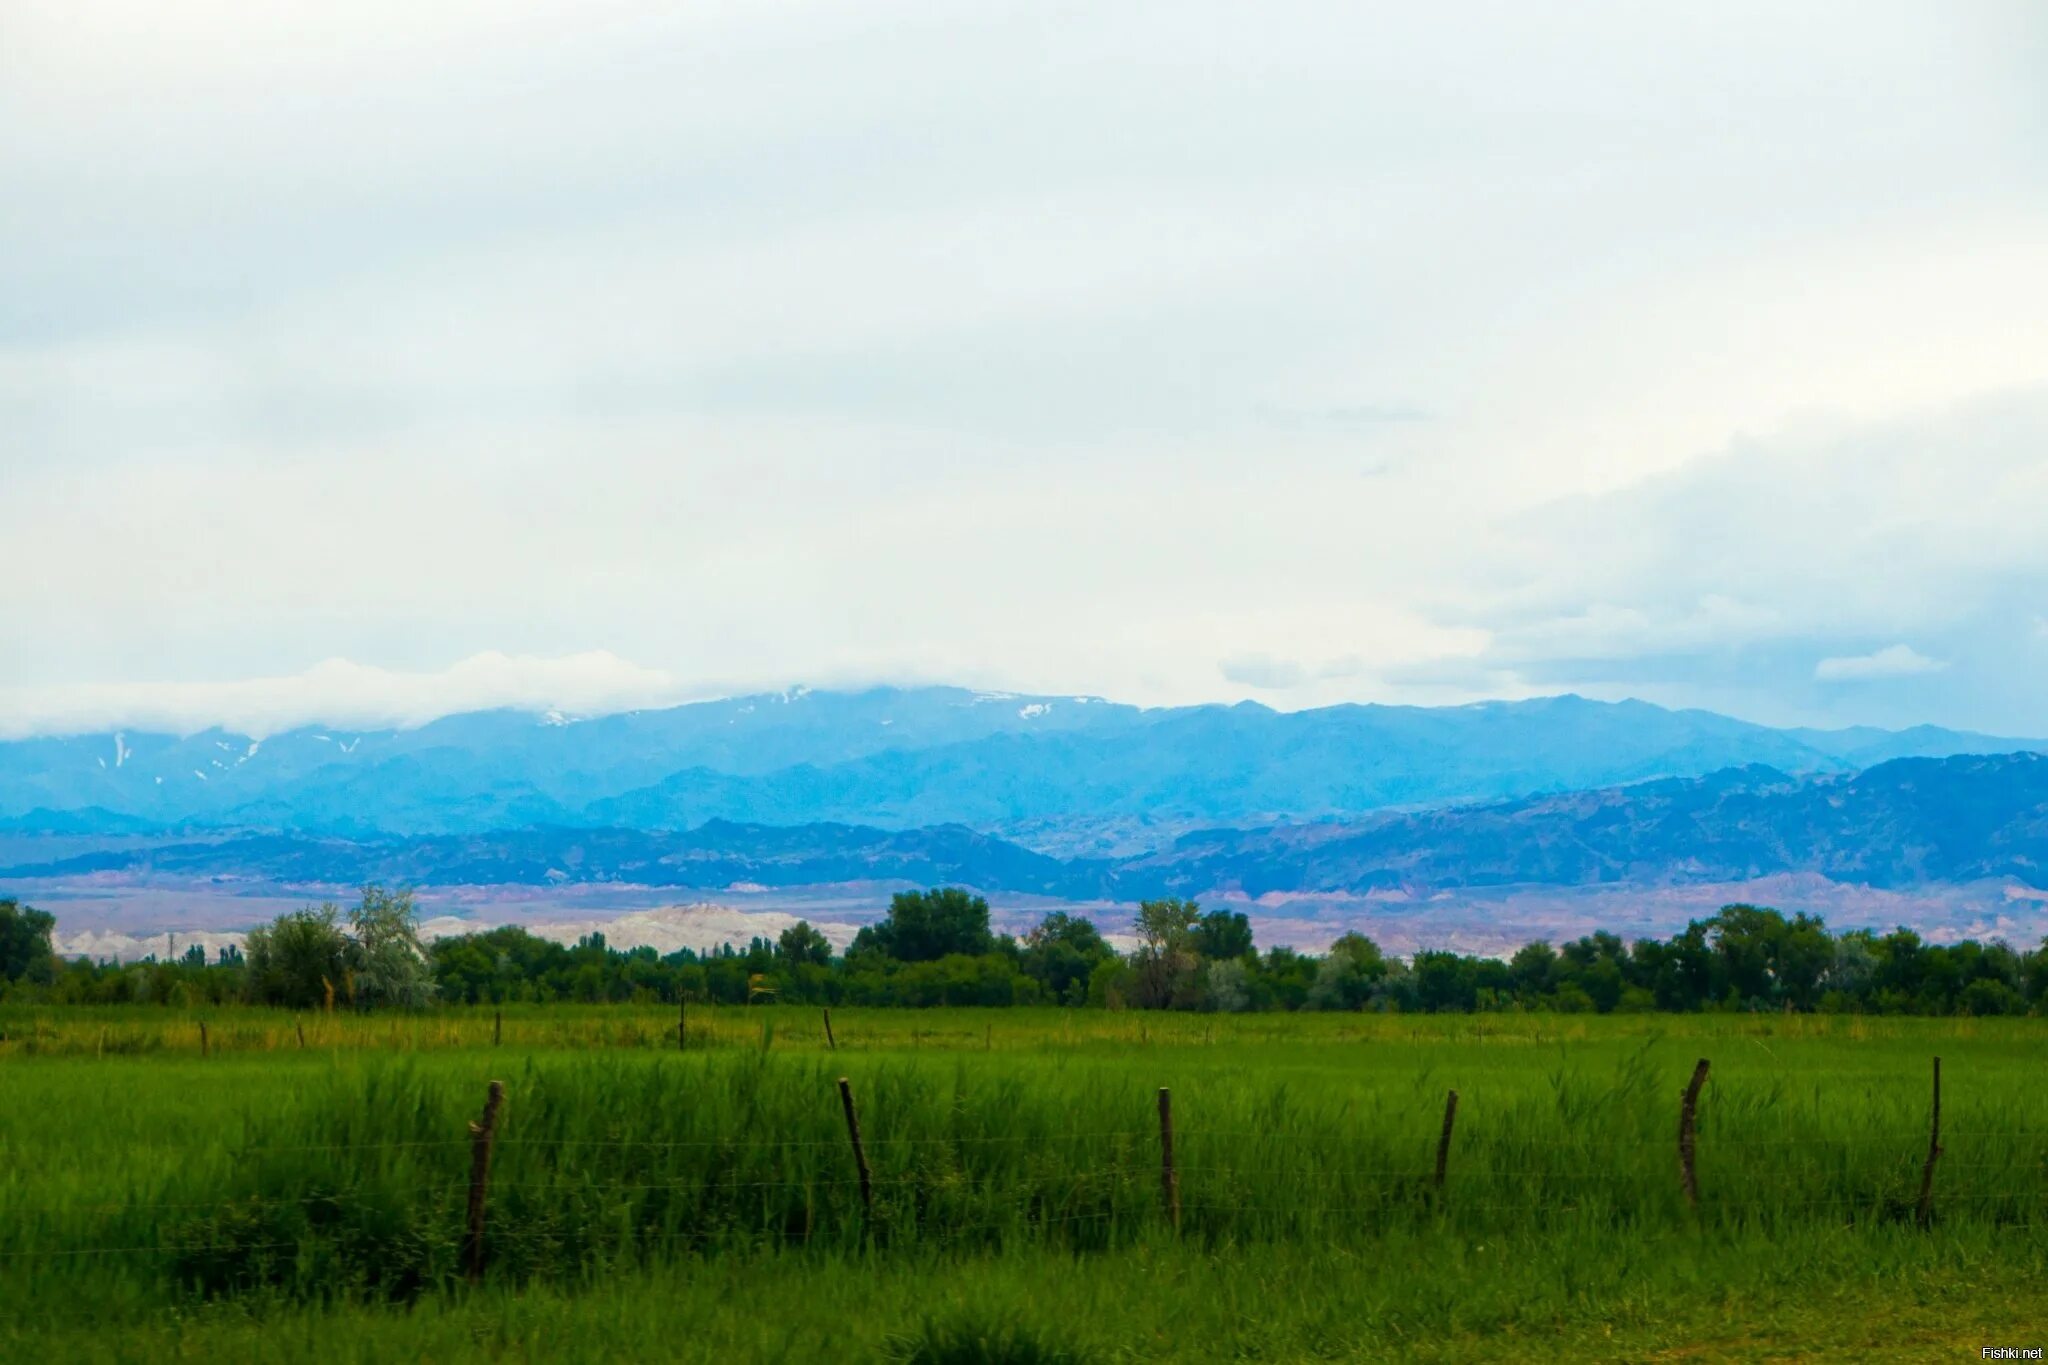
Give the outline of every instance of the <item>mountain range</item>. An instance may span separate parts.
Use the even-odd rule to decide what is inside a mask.
[[[1349,821],[1391,811],[1508,801],[1761,766],[1792,776],[1847,774],[1900,758],[2048,750],[2048,743],[1923,727],[1906,731],[1774,729],[1707,712],[1566,696],[1441,708],[1351,705],[1282,713],[1251,703],[1146,710],[1095,698],[887,688],[856,692],[785,692],[584,719],[504,710],[457,715],[412,729],[352,732],[314,726],[261,738],[212,730],[185,736],[128,731],[0,742],[0,830],[109,835],[182,830],[266,831],[357,840],[493,834],[503,830],[687,832],[717,821],[755,826],[856,825],[903,831],[958,824],[1062,853],[1134,854],[1204,826],[1262,827],[1290,821]],[[1124,822],[1144,829],[1140,840],[1076,838],[1072,832]]]
[[[780,827],[718,820],[684,831],[534,827],[500,832],[354,838],[278,833],[129,841],[96,851],[0,869],[0,880],[138,874],[348,885],[368,880],[425,885],[617,883],[716,890],[868,881],[967,884],[986,891],[1122,901],[1160,895],[1348,894],[1507,886],[1726,883],[1800,871],[1887,890],[1996,880],[2048,888],[2048,754],[2022,753],[1892,760],[1859,772],[1790,773],[1758,765],[1616,787],[1438,809],[1187,833],[1156,849],[1124,858],[1055,858],[956,824],[894,830],[822,822]]]

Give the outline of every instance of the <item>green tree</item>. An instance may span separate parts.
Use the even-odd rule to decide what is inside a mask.
[[[1318,959],[1300,953],[1291,947],[1271,947],[1261,960],[1258,972],[1251,980],[1256,1005],[1271,1004],[1286,1010],[1300,1009],[1306,1003],[1314,983],[1319,965]]]
[[[822,933],[806,921],[801,920],[782,932],[777,941],[776,956],[785,965],[793,969],[804,965],[829,966],[832,955],[831,945]]]
[[[1060,911],[1049,914],[1026,935],[1020,951],[1020,965],[1025,974],[1039,982],[1045,999],[1056,1003],[1079,1004],[1086,1003],[1089,982],[1098,963],[1115,955],[1094,924],[1086,918]]]
[[[309,907],[278,916],[270,925],[251,930],[245,941],[245,991],[253,1003],[300,1008],[316,1008],[329,999],[348,999],[351,988],[351,945],[339,922],[340,911],[329,903],[317,908]]]
[[[1471,1011],[1477,1004],[1476,974],[1472,960],[1451,952],[1425,950],[1415,954],[1413,961],[1414,990],[1419,1008],[1432,1012]]]
[[[1926,982],[1930,954],[1917,933],[1902,925],[1873,942],[1875,962],[1872,974],[1873,1003],[1880,1012],[1895,1013],[1912,1011],[1919,1005],[1918,998]]]
[[[435,985],[430,957],[418,934],[418,914],[411,891],[390,892],[376,884],[365,886],[357,906],[350,911],[351,957],[355,973],[354,1001],[361,1007],[424,1008],[433,1001]]]
[[[1205,975],[1207,1008],[1220,1012],[1244,1012],[1254,1007],[1250,983],[1250,972],[1241,958],[1232,958],[1208,963]]]
[[[1112,955],[1099,961],[1091,973],[1087,985],[1086,998],[1089,1005],[1121,1010],[1128,1001],[1132,977],[1131,968],[1122,958]]]
[[[1193,947],[1199,956],[1213,962],[1241,959],[1255,953],[1253,931],[1245,914],[1217,909],[1203,915],[1193,929]]]
[[[1824,1008],[1834,1010],[1866,1008],[1870,1003],[1878,960],[1875,935],[1868,929],[1846,932],[1832,942],[1831,958],[1822,978]]]
[[[973,956],[989,953],[995,946],[987,901],[962,889],[948,888],[896,893],[884,921],[862,928],[853,945],[855,953],[874,952],[901,962],[928,962],[955,954]]]
[[[2005,981],[1992,978],[1980,978],[1970,982],[1961,993],[1959,1003],[1960,1012],[1976,1016],[2018,1014],[2025,1011],[2025,1001],[2018,991]]]
[[[1689,922],[1685,930],[1671,939],[1666,946],[1660,981],[1656,989],[1660,1005],[1669,1010],[1696,1010],[1721,997],[1726,991],[1726,974],[1723,962],[1710,941],[1710,930],[1707,922],[1696,920]]]
[[[1611,1013],[1620,1002],[1626,988],[1623,974],[1618,962],[1613,958],[1603,956],[1579,973],[1575,983],[1592,1001],[1598,1013]]]
[[[1202,915],[1198,903],[1177,898],[1141,902],[1135,926],[1141,944],[1132,957],[1131,1003],[1148,1008],[1163,1008],[1178,1004],[1191,1005],[1201,1003],[1193,996],[1198,959],[1195,929]]]
[[[1780,996],[1802,1011],[1812,1009],[1818,1001],[1822,983],[1835,961],[1835,943],[1828,933],[1822,919],[1802,912],[1795,914],[1779,944],[1774,972]]]
[[[1352,932],[1338,937],[1318,966],[1315,981],[1305,1002],[1312,1008],[1331,1010],[1359,1010],[1365,1006],[1389,975],[1390,965],[1377,944],[1362,934]]]
[[[1559,955],[1548,941],[1539,940],[1528,943],[1516,951],[1508,965],[1513,988],[1521,999],[1533,1004],[1550,991],[1556,978]]]
[[[1720,958],[1726,985],[1743,1004],[1773,1004],[1778,994],[1778,967],[1789,926],[1781,912],[1746,904],[1726,905],[1709,923],[1713,945]]]
[[[55,920],[51,914],[22,905],[14,899],[0,899],[0,978],[9,981],[27,980],[40,985],[55,980],[55,961],[52,943]]]
[[[2042,945],[2020,957],[2025,997],[2037,1003],[2048,1002],[2048,940],[2044,940]]]

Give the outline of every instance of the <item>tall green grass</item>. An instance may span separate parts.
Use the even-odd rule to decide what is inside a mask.
[[[1486,1281],[1540,1262],[1550,1302],[1574,1302],[1573,1271],[1626,1285],[1631,1259],[1730,1268],[1796,1244],[1871,1263],[1964,1250],[2039,1257],[2048,1218],[2048,1096],[2038,1084],[2043,1029],[2036,1021],[1597,1019],[1179,1018],[1033,1013],[834,1014],[841,1050],[828,1053],[809,1011],[731,1011],[694,1021],[691,1049],[675,1050],[672,1020],[628,1010],[508,1013],[503,1047],[491,1048],[489,1013],[400,1020],[312,1019],[304,1051],[290,1015],[209,1020],[210,1057],[182,1045],[183,1020],[142,1011],[95,1020],[8,1019],[0,1085],[0,1324],[17,1334],[181,1312],[340,1313],[362,1305],[466,1301],[460,1272],[471,1120],[491,1078],[508,1088],[491,1175],[487,1287],[577,1296],[688,1266],[785,1267],[796,1293],[806,1265],[946,1276],[945,1266],[1086,1264],[1127,1283],[1147,1264],[1170,1268],[1307,1256],[1391,1322],[1404,1301],[1420,1319],[1459,1324]],[[1697,1056],[1714,1061],[1699,1113],[1699,1211],[1680,1198],[1675,1141],[1679,1092]],[[1944,1057],[1943,1144],[1931,1230],[1912,1219],[1928,1138],[1929,1058]],[[1156,1093],[1172,1088],[1182,1219],[1177,1237],[1162,1214]],[[851,1079],[875,1181],[873,1210],[863,1207],[834,1082]],[[903,1350],[1009,1330],[979,1322],[890,1326]],[[1462,1096],[1444,1187],[1431,1179],[1446,1090]],[[134,1046],[83,1048],[102,1028]]]
[[[788,1252],[684,1258],[579,1285],[487,1283],[480,1291],[430,1295],[409,1306],[340,1301],[288,1305],[237,1299],[127,1316],[88,1312],[0,1325],[0,1359],[38,1361],[356,1362],[514,1360],[563,1365],[621,1361],[736,1362],[1078,1362],[1380,1360],[1853,1360],[1859,1362],[1974,1358],[1978,1344],[2036,1341],[2048,1247],[1971,1227],[1931,1238],[1893,1227],[1852,1233],[1813,1227],[1772,1238],[1620,1234],[1569,1241],[1532,1233],[1481,1242],[1396,1233],[1365,1248],[1280,1243],[1207,1250],[1159,1238],[1093,1257],[1025,1247],[990,1255]]]

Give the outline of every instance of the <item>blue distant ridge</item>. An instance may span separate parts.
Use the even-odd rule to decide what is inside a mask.
[[[186,736],[126,732],[0,742],[0,828],[58,833],[132,833],[154,828],[264,829],[353,836],[446,834],[541,826],[685,831],[719,819],[770,825],[841,822],[900,829],[959,823],[983,830],[1129,818],[1169,827],[1355,817],[1390,809],[1495,801],[1763,765],[1791,774],[1847,773],[1899,758],[2048,749],[2048,743],[1941,730],[1778,730],[1707,712],[1566,696],[1443,708],[1349,705],[1283,714],[1252,703],[1149,710],[1094,699],[887,688],[845,693],[793,691],[566,722],[560,716],[502,710],[453,716],[416,729],[361,732],[311,726],[258,741],[217,730]]]
[[[1716,883],[1803,872],[1880,889],[1998,880],[2048,887],[2048,755],[2023,753],[1894,760],[1859,773],[1789,774],[1764,765],[1502,802],[1186,833],[1146,852],[1118,857],[1057,857],[956,824],[899,829],[825,822],[778,825],[712,820],[686,831],[546,826],[483,832],[361,837],[275,832],[115,841],[94,851],[0,866],[0,881],[113,873],[350,885],[372,880],[413,885],[611,883],[721,890],[740,883],[776,888],[879,881],[1086,899],[1134,899],[1169,894],[1361,893],[1376,890]]]

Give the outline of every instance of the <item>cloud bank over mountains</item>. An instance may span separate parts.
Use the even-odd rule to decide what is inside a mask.
[[[1930,658],[1903,644],[1896,644],[1865,655],[1822,659],[1815,669],[1815,679],[1825,682],[1851,681],[1892,677],[1908,677],[1944,671],[1948,662]]]
[[[555,659],[484,652],[434,672],[401,672],[331,658],[299,674],[222,683],[125,683],[59,687],[0,689],[0,739],[144,729],[183,736],[216,727],[257,740],[312,724],[355,730],[415,728],[451,714],[498,709],[585,716],[675,704],[695,698],[679,680],[659,670],[641,668],[602,650]]]

